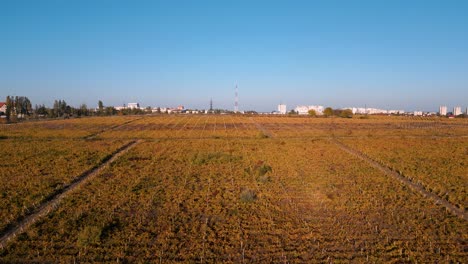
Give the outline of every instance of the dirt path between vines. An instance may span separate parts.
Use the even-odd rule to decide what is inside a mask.
[[[0,248],[4,248],[10,240],[14,239],[18,235],[22,233],[41,218],[45,216],[58,207],[61,201],[76,189],[79,188],[96,176],[109,165],[141,141],[131,141],[115,151],[97,167],[85,172],[71,183],[63,188],[41,204],[29,214],[25,216],[14,225],[7,229],[1,234],[0,241]]]
[[[273,138],[273,136],[269,131],[264,128],[251,117],[249,118],[252,122],[262,133],[270,138]]]
[[[394,171],[387,167],[383,166],[369,157],[363,153],[350,147],[332,137],[331,141],[333,142],[343,150],[365,161],[373,167],[381,171],[387,175],[391,176],[400,181],[415,191],[420,192],[423,196],[432,200],[437,204],[439,204],[445,207],[449,211],[453,214],[463,219],[468,220],[468,215],[466,211],[457,207],[451,203],[435,194],[427,190],[421,185],[411,181],[411,180],[404,176]]]
[[[94,138],[103,133],[126,125],[130,123],[135,122],[139,120],[144,119],[144,117],[143,117],[135,119],[131,120],[130,120],[121,124],[116,125],[109,128],[103,129],[95,133],[88,135],[84,137],[82,138],[84,139],[90,139]]]

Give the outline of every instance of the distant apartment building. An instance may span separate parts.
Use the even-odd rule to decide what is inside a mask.
[[[295,110],[298,114],[303,115],[308,114],[308,110],[309,110],[308,106],[296,106]]]
[[[161,108],[159,107],[153,107],[151,110],[152,113],[161,113]]]
[[[387,113],[390,114],[398,115],[398,114],[402,115],[400,114],[404,114],[404,110],[388,110]]]
[[[139,103],[128,103],[127,106],[128,109],[139,109],[140,107]]]
[[[462,115],[462,111],[460,106],[455,106],[457,107],[454,107],[453,113],[455,116]]]
[[[278,110],[279,114],[286,114],[287,112],[287,106],[284,104],[279,104],[278,106]]]
[[[446,116],[447,114],[447,106],[440,106],[439,110],[439,114],[442,116]]]
[[[352,110],[353,114],[387,114],[387,111],[385,110],[373,108],[368,108],[356,107],[352,107],[350,108],[346,108],[344,109],[348,109]]]
[[[169,114],[173,114],[182,113],[180,112],[182,111],[177,108],[167,108],[167,113]]]
[[[296,112],[300,115],[307,115],[311,109],[315,111],[317,115],[322,115],[325,107],[316,105],[312,105],[310,106],[297,106],[295,109]]]
[[[353,113],[354,114],[367,114],[371,115],[376,114],[404,114],[405,111],[403,110],[389,110],[374,108],[353,107],[352,107],[344,108],[345,109],[350,109]]]
[[[423,111],[414,111],[413,115],[416,116],[423,116]]]

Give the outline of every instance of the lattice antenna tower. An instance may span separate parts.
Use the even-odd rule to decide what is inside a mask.
[[[235,99],[234,112],[237,113],[239,111],[238,106],[238,87],[236,83],[235,92]]]
[[[213,109],[213,101],[211,97],[210,99],[210,111],[214,110]]]

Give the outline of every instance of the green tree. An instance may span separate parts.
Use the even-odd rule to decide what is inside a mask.
[[[99,115],[102,115],[104,110],[104,106],[102,101],[100,99],[98,102],[98,111]]]
[[[56,100],[54,100],[54,103],[52,109],[50,110],[51,114],[51,116],[56,117],[58,117],[60,115],[59,102]]]
[[[22,110],[22,105],[18,96],[15,96],[14,102],[13,106],[14,104],[14,110],[15,118],[19,115],[17,114],[21,114]]]
[[[293,109],[289,111],[291,112],[287,113],[290,115],[297,115],[298,113]]]
[[[66,104],[65,100],[55,100],[53,106],[53,107],[50,111],[50,116],[55,117],[61,117],[65,115],[66,114],[71,114],[71,107]]]
[[[6,118],[7,122],[10,122],[11,112],[12,108],[12,104],[10,96],[7,96],[6,101]]]
[[[29,99],[30,98],[25,97],[25,105],[26,113],[28,116],[32,114],[33,112],[32,104]]]
[[[47,109],[44,104],[42,105],[36,105],[35,110],[35,114],[39,116],[43,116],[48,115]]]
[[[66,104],[65,110],[66,111],[64,111],[67,117],[69,117],[73,112],[73,108],[71,106],[67,105]]]
[[[311,108],[308,112],[308,115],[312,117],[316,117],[317,115],[316,111],[312,109]]]
[[[17,97],[18,96],[14,97],[16,98],[10,97],[10,101],[9,106],[10,104],[10,111],[9,109],[10,115],[10,121],[15,122],[17,121],[17,99],[16,101]]]
[[[82,104],[80,105],[79,114],[81,116],[87,116],[89,115],[89,111],[86,104]]]
[[[27,97],[23,96],[16,96],[14,102],[14,106],[16,114],[20,115],[22,117],[29,116],[32,112],[32,108],[30,100]]]
[[[326,109],[325,107],[324,113],[323,113],[325,117],[333,116],[333,109],[331,107],[327,107]]]
[[[107,107],[105,109],[105,114],[110,116],[111,115],[115,115],[117,112],[115,108],[111,106]]]

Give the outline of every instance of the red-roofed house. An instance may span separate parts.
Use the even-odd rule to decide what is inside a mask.
[[[4,102],[0,102],[0,112],[6,113],[6,103]]]

